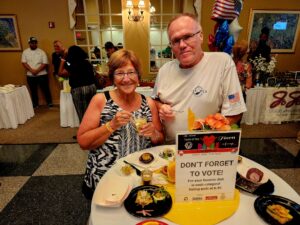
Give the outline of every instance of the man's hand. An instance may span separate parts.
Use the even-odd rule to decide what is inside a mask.
[[[159,116],[161,120],[168,121],[173,121],[175,118],[175,114],[172,109],[170,105],[166,104],[162,104],[159,110]]]

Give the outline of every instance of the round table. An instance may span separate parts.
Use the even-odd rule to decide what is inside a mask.
[[[130,215],[126,210],[122,204],[120,207],[103,207],[95,204],[93,198],[91,206],[91,212],[89,221],[89,225],[112,225],[127,224],[134,225],[146,219],[144,218],[137,218]],[[259,217],[255,211],[254,206],[254,202],[257,196],[241,191],[240,196],[240,202],[239,206],[237,210],[232,216],[221,222],[218,224],[225,225],[238,225],[242,224],[249,225],[265,225],[266,223]],[[300,197],[287,183],[274,173],[270,170],[259,164],[247,158],[243,157],[243,159],[247,164],[257,168],[263,171],[270,179],[274,184],[275,188],[274,195],[278,195],[292,200],[299,204],[300,202]],[[143,151],[152,152],[157,155],[163,149],[167,147],[171,147],[175,149],[175,145],[169,146],[164,145],[155,147],[138,152],[134,153],[119,160],[115,165],[116,166],[125,159],[136,155],[140,155]],[[100,181],[95,191],[94,197],[102,184],[102,180],[107,176],[111,176],[115,172],[112,167],[104,176]],[[156,218],[159,220],[165,222],[170,225],[176,225],[176,224],[164,218]]]

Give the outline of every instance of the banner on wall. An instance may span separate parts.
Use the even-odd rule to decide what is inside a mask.
[[[300,87],[288,87],[284,88],[277,88],[279,89],[271,88],[267,88],[265,110],[264,121],[274,122],[275,123],[279,121],[295,121],[300,120]]]

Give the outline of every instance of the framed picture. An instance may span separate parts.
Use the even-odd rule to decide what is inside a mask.
[[[269,32],[269,38],[268,43],[271,48],[271,53],[287,53],[294,52],[299,31],[300,11],[278,10],[256,10],[252,9],[250,13],[250,18],[248,31],[248,35],[249,45],[252,46],[258,43],[261,32],[264,27],[264,29],[268,28]]]
[[[0,15],[0,51],[20,51],[23,49],[22,48],[20,40],[19,32],[16,15]]]

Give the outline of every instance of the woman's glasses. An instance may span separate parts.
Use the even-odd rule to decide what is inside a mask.
[[[185,42],[186,44],[190,44],[193,39],[192,38],[196,35],[202,32],[200,30],[195,33],[191,34],[187,34],[179,38],[174,38],[176,39],[171,40],[170,44],[174,47],[180,46],[179,45],[181,41],[181,40]]]
[[[127,77],[131,79],[136,77],[137,73],[134,71],[129,71],[127,72],[118,72],[114,73],[114,76],[118,79],[124,79],[125,75],[129,76]]]

